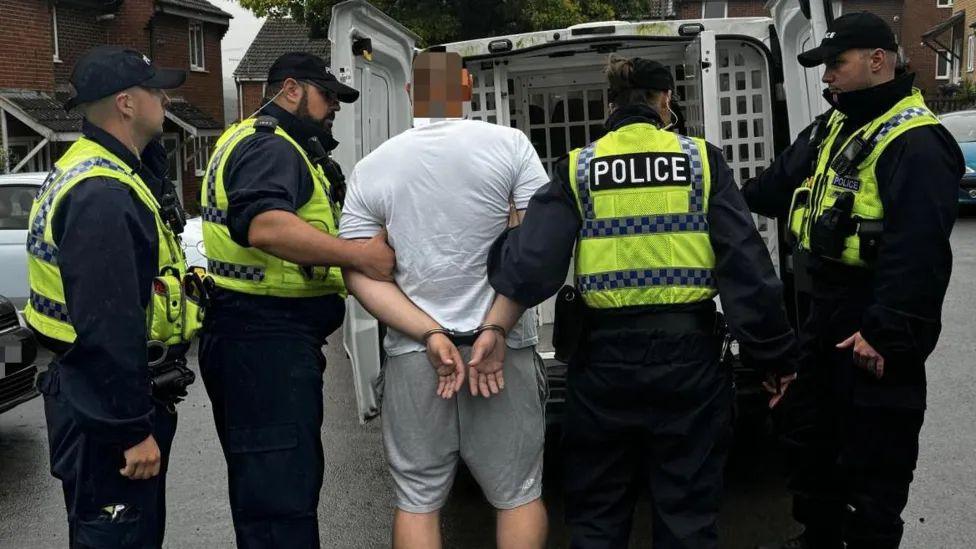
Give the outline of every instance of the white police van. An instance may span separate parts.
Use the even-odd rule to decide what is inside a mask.
[[[672,69],[688,132],[721,147],[739,183],[760,173],[825,106],[820,94],[819,71],[802,69],[796,62],[796,54],[817,44],[826,27],[823,3],[804,0],[772,0],[768,5],[774,17],[588,23],[567,28],[451,43],[437,48],[459,53],[474,78],[473,99],[465,107],[467,117],[518,128],[530,138],[548,171],[560,156],[599,137],[607,112],[607,93],[603,71],[609,53],[655,59]],[[335,120],[333,131],[341,144],[334,155],[345,171],[388,138],[412,126],[412,110],[406,87],[411,77],[411,63],[418,36],[364,0],[352,0],[334,6],[329,30],[332,70],[341,81],[363,92],[359,101]],[[380,413],[374,389],[381,371],[380,326],[352,297],[348,299],[343,342],[353,364],[360,420],[364,422]],[[777,267],[789,282],[789,257],[781,253],[775,222],[761,217],[755,219]],[[553,322],[551,301],[539,307],[541,324]]]

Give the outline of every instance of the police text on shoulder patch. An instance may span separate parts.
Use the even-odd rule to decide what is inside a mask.
[[[691,184],[692,176],[691,163],[688,155],[679,153],[639,153],[601,157],[590,162],[589,187],[594,191],[630,188],[665,186],[687,186]]]

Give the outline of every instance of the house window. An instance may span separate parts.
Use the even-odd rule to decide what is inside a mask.
[[[936,64],[936,79],[943,80],[948,80],[951,70],[951,60],[949,52],[946,50],[938,50]]]
[[[953,0],[937,0],[937,7],[942,8],[948,8],[953,6]]]
[[[967,49],[967,72],[974,72],[974,65],[976,65],[976,60],[973,59],[976,57],[976,35],[972,34],[968,36]]]
[[[727,0],[704,0],[702,3],[702,18],[723,18],[727,17],[727,10],[728,4]]]
[[[53,61],[57,63],[61,62],[59,55],[58,24],[56,6],[52,5],[51,7],[52,23],[53,56]]]
[[[189,26],[189,48],[190,66],[191,70],[196,70],[201,71],[205,70],[204,51],[204,42],[203,25],[198,22],[191,22]]]
[[[210,136],[202,136],[194,138],[194,152],[195,174],[202,177],[206,171],[212,149],[216,141],[216,137]]]

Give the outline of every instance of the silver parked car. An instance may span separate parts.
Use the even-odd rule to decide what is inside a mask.
[[[29,296],[26,265],[27,257],[26,243],[28,228],[28,218],[33,200],[48,174],[42,172],[0,175],[0,295],[6,296],[17,309],[23,309]],[[188,265],[206,267],[206,258],[203,254],[202,231],[201,218],[195,217],[188,220],[182,237]]]
[[[0,295],[6,296],[16,308],[21,309],[26,305],[28,290],[26,275],[26,245],[29,214],[34,198],[47,175],[47,173],[33,173],[0,175]]]

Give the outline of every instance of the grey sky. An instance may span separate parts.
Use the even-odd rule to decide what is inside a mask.
[[[208,0],[213,4],[234,16],[230,22],[230,26],[222,41],[222,64],[224,81],[225,113],[225,123],[231,123],[237,119],[237,103],[236,92],[233,81],[233,72],[263,24],[263,18],[257,18],[249,11],[241,7],[236,0]]]

